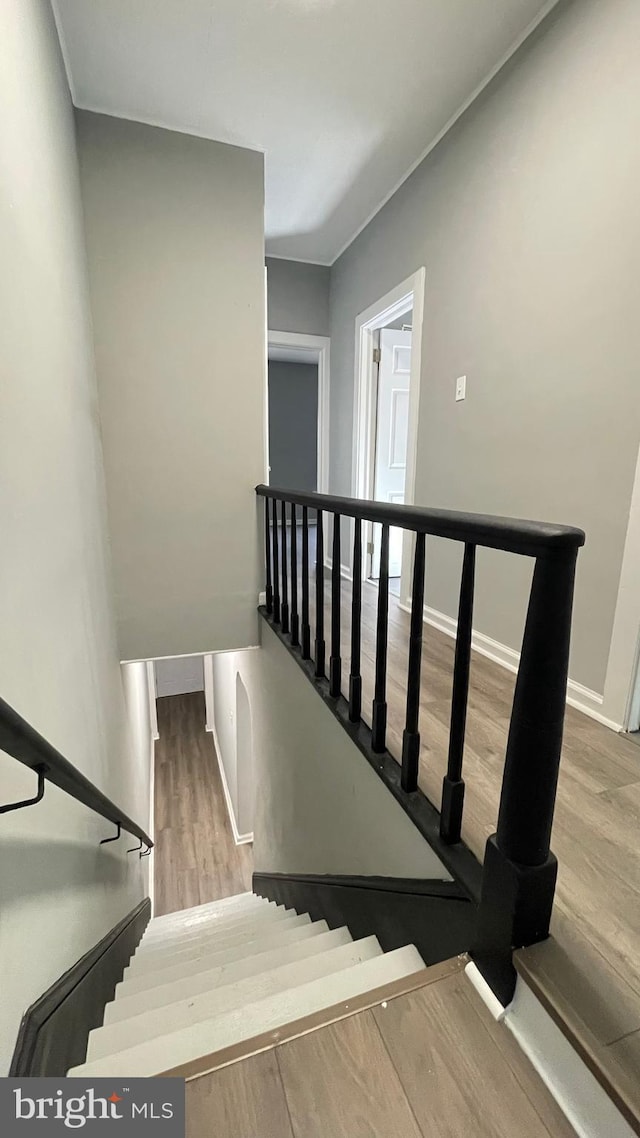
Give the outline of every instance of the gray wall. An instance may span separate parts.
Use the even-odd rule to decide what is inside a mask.
[[[267,257],[268,328],[274,330],[329,336],[329,306],[330,268],[323,266]]]
[[[3,540],[0,561],[0,693],[86,776],[146,829],[149,819],[149,710],[145,668],[136,664],[122,676],[118,663],[109,572],[105,499],[73,113],[50,6],[38,0],[4,0],[0,6],[0,162],[3,200],[0,212],[0,531]],[[147,865],[126,855],[126,840],[103,848],[98,844],[112,829],[106,822],[51,785],[38,807],[4,815],[1,820],[0,893],[0,1075],[7,1075],[21,1017],[28,1006],[140,901],[147,891]],[[34,775],[0,752],[1,802],[17,801],[35,793]]]
[[[204,691],[204,673],[202,656],[184,656],[180,657],[156,660],[154,665],[156,696],[160,698],[177,695]]]
[[[571,677],[602,693],[640,432],[640,322],[638,318],[638,191],[640,172],[636,109],[640,103],[640,70],[637,65],[640,13],[637,0],[561,2],[539,30],[343,255],[332,269],[331,490],[350,492],[355,318],[357,314],[420,266],[427,267],[416,493],[417,503],[574,523],[587,531],[587,545],[579,560]],[[480,557],[476,628],[501,642],[519,649],[529,567],[497,554]],[[429,557],[427,604],[456,616],[459,552],[432,543]],[[455,377],[467,374],[467,399],[454,402]]]
[[[260,154],[169,131],[81,111],[77,118],[118,621],[121,658],[156,657],[243,646],[256,642],[256,600],[259,588],[255,486],[264,477],[264,321],[263,158]]]
[[[261,620],[261,650],[239,654],[237,665],[251,701],[253,733],[260,743],[255,749],[256,793],[254,816],[254,867],[257,872],[361,874],[449,879],[449,874],[309,682],[276,634]]]
[[[313,491],[317,490],[317,426],[318,404],[318,365],[277,361],[268,361],[269,444],[270,484],[277,487]]]

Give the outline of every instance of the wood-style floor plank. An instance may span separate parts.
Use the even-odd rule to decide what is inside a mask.
[[[286,1138],[514,1138],[576,1138],[573,1130],[505,1026],[496,1024],[459,968],[425,971],[425,984],[375,1002],[374,1006],[281,1042],[275,1033],[268,1052],[256,1052],[232,1064],[187,1083],[187,1137]]]
[[[235,846],[212,736],[205,731],[205,710],[203,693],[191,693],[186,695],[163,697],[157,701],[159,738],[155,748],[155,902],[154,915],[160,915],[215,900],[251,889],[252,849],[250,845]]]
[[[284,1045],[276,1052],[295,1138],[405,1138],[420,1138],[420,1131],[395,1069],[378,1031],[372,1013],[368,1010]]]
[[[540,1080],[504,1027],[493,1022],[463,974],[457,974],[429,988],[420,989],[373,1010],[373,1015],[395,1066],[424,1138],[514,1138],[574,1138],[574,1132]],[[500,1032],[500,1045],[495,1037]]]
[[[294,1138],[275,1051],[268,1051],[222,1069],[202,1078],[186,1083],[186,1138]]]

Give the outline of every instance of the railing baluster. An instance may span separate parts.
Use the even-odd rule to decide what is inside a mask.
[[[425,534],[417,532],[416,537],[414,559],[412,601],[410,629],[405,728],[403,733],[401,786],[405,791],[412,792],[417,790],[420,747],[419,719],[423,625],[425,557]]]
[[[272,615],[273,609],[273,597],[272,580],[271,557],[270,521],[269,512],[269,501],[266,497],[264,500],[265,530],[265,585],[266,607],[268,613]]]
[[[465,544],[459,603],[452,695],[447,773],[443,780],[440,832],[442,839],[450,844],[460,841],[465,787],[462,775],[471,654],[475,561],[475,545]]]
[[[316,557],[316,625],[315,648],[315,675],[322,678],[325,673],[324,609],[324,551],[323,528],[323,510],[317,510]]]
[[[341,692],[341,684],[342,666],[340,641],[341,631],[341,517],[338,513],[333,515],[332,572],[331,644],[330,669],[330,695],[337,698]]]
[[[281,534],[282,548],[282,590],[281,613],[281,625],[283,633],[289,633],[288,576],[287,553],[286,502],[283,500],[281,504],[281,526],[282,530]]]
[[[362,689],[361,666],[361,605],[362,583],[362,524],[359,518],[354,520],[354,528],[352,602],[351,641],[351,657],[349,687],[349,717],[351,722],[358,722],[361,717]]]
[[[308,540],[309,536],[308,523],[308,509],[305,505],[302,510],[302,614],[301,637],[301,654],[303,659],[308,660],[311,655],[311,633],[309,617],[309,549]]]
[[[272,532],[273,554],[273,619],[275,623],[279,623],[281,618],[280,583],[279,568],[278,518],[277,501],[273,498],[273,517]]]
[[[388,625],[389,550],[389,525],[383,522],[382,529],[379,588],[378,594],[375,684],[372,714],[372,747],[374,752],[381,753],[386,749],[386,732],[387,714],[386,691]]]
[[[299,643],[298,587],[297,558],[297,517],[295,504],[291,503],[291,603],[290,626],[291,644],[296,647]]]

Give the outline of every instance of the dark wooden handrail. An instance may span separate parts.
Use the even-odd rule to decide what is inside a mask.
[[[265,500],[266,614],[291,649],[297,648],[297,638],[288,637],[288,612],[282,613],[287,601],[287,507],[291,508],[293,544],[297,541],[295,506],[303,508],[302,562],[303,631],[301,661],[309,659],[313,642],[313,679],[345,724],[357,726],[361,748],[409,813],[418,790],[420,739],[419,722],[426,534],[464,545],[452,690],[449,751],[438,827],[437,852],[452,869],[456,848],[465,849],[461,836],[464,801],[463,761],[471,653],[476,548],[485,547],[535,559],[534,568],[508,736],[496,833],[489,838],[485,850],[477,934],[471,953],[499,998],[508,1003],[516,978],[511,961],[511,950],[547,936],[558,868],[550,844],[563,732],[576,556],[585,539],[584,531],[566,525],[377,502],[259,485],[255,492]],[[387,745],[387,651],[389,608],[389,531],[393,527],[415,533],[405,721],[400,779],[389,769]],[[369,731],[361,717],[362,521],[382,526],[376,630],[374,694]],[[351,601],[351,660],[347,698],[342,692],[341,621],[341,519],[354,519]],[[333,517],[331,584],[331,652],[328,683],[325,675],[323,518]],[[308,510],[317,516],[315,641],[310,635],[308,608],[309,587]],[[292,549],[292,575],[298,572]]]
[[[384,523],[403,529],[527,556],[537,556],[543,552],[561,549],[577,549],[585,543],[585,533],[581,530],[570,526],[497,516],[401,505],[329,495],[293,491],[259,484],[255,489],[258,496],[375,523]]]
[[[0,698],[0,749],[38,774],[40,778],[51,783],[107,820],[138,839],[150,849],[154,844],[144,830],[140,827],[112,802],[5,701]]]

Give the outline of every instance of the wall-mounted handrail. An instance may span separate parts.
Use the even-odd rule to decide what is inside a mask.
[[[41,782],[42,777],[116,826],[137,838],[150,849],[154,844],[145,831],[114,804],[5,701],[0,698],[0,749],[38,774]],[[18,806],[35,803],[36,798]]]
[[[333,701],[345,700],[345,720],[361,726],[362,521],[382,525],[375,647],[375,684],[371,715],[370,748],[373,756],[387,754],[387,653],[389,606],[389,527],[415,532],[405,720],[401,761],[401,792],[411,797],[418,789],[420,750],[419,726],[425,555],[425,535],[452,540],[463,546],[447,770],[444,778],[439,833],[443,848],[460,845],[464,803],[463,760],[471,651],[476,547],[485,547],[535,559],[506,751],[496,832],[488,840],[485,851],[477,936],[471,954],[503,1003],[511,999],[515,974],[511,965],[511,948],[539,941],[548,934],[557,870],[550,840],[562,743],[576,557],[586,538],[582,530],[559,524],[393,504],[260,486],[255,491],[265,500],[266,614],[284,638],[288,632],[287,622],[279,607],[281,577],[283,602],[287,602],[287,540],[293,551],[298,539],[297,506],[302,507],[303,661],[313,655],[315,680]],[[354,519],[353,574],[351,589],[351,659],[348,693],[342,694],[341,621],[341,522]],[[324,517],[333,516],[331,584],[331,652],[328,685],[325,675]],[[307,623],[310,582],[308,516],[311,509],[317,518],[315,584],[316,604],[314,641]],[[292,558],[292,575],[297,573],[297,559]],[[287,638],[291,650],[298,645]]]

